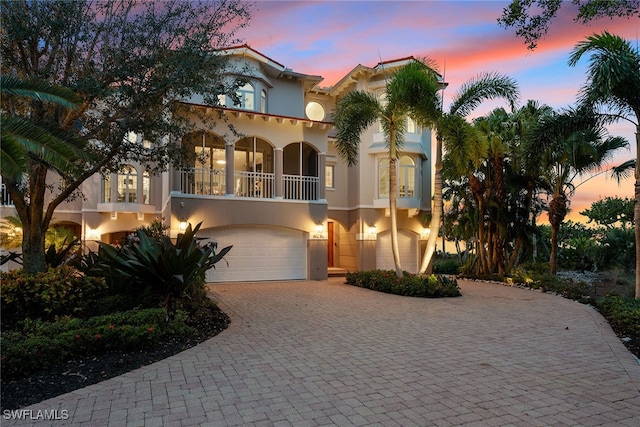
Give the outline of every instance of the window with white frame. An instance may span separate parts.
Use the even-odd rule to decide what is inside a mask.
[[[111,201],[111,176],[109,175],[105,175],[103,179],[102,201],[105,203],[110,203]]]
[[[378,160],[378,198],[380,199],[389,198],[389,165],[390,163],[388,158],[383,158]]]
[[[142,190],[143,204],[150,204],[150,180],[151,180],[149,171],[144,171],[143,173],[142,184]]]
[[[125,165],[117,176],[117,180],[118,202],[131,203],[137,203],[137,171],[132,165]]]
[[[410,157],[405,155],[400,158],[399,167],[398,182],[399,198],[411,198],[415,197],[415,180],[416,168],[414,160]]]
[[[250,83],[246,83],[244,86],[240,87],[236,93],[240,101],[239,108],[250,110],[255,110],[255,89]]]
[[[267,93],[265,89],[262,89],[261,92],[261,107],[260,109],[261,113],[266,113],[267,111]]]
[[[331,164],[325,166],[325,187],[328,188],[335,188],[334,181],[334,179],[335,165]]]

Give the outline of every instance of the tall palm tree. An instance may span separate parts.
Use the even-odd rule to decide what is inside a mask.
[[[590,61],[587,73],[587,81],[581,92],[581,101],[588,103],[600,104],[611,108],[615,116],[633,123],[636,127],[635,138],[636,136],[635,205],[634,215],[635,223],[636,263],[635,297],[640,300],[640,146],[640,52],[632,47],[631,43],[618,36],[606,32],[600,34],[594,34],[576,45],[570,56],[569,65],[575,66],[583,55],[590,54]]]
[[[421,61],[415,60],[396,71],[386,84],[386,99],[382,102],[368,92],[354,91],[348,93],[338,101],[333,116],[333,120],[337,131],[336,140],[336,148],[340,156],[351,166],[357,163],[361,134],[376,121],[380,122],[386,138],[389,160],[389,205],[390,211],[392,252],[397,276],[402,276],[398,245],[397,222],[397,176],[396,165],[404,140],[404,134],[408,117],[412,117],[421,125],[433,124],[433,117],[438,117],[440,102],[438,95],[440,84],[432,62],[428,60]]]
[[[539,152],[539,160],[543,167],[543,175],[550,190],[551,199],[549,203],[548,212],[551,229],[551,238],[550,273],[555,274],[557,270],[558,236],[560,227],[568,212],[570,198],[574,192],[573,180],[578,176],[598,169],[611,158],[613,152],[628,145],[624,138],[608,136],[605,126],[606,118],[598,114],[586,105],[577,109],[568,110],[561,113],[547,116],[533,129],[528,150],[533,155]]]
[[[443,142],[445,134],[455,134],[461,137],[464,133],[450,127],[459,125],[465,127],[459,119],[467,116],[484,101],[499,98],[507,100],[513,110],[519,94],[516,82],[509,77],[495,73],[483,73],[463,84],[455,96],[448,112],[441,115],[436,122],[437,130],[436,153],[434,183],[434,204],[430,228],[430,234],[419,272],[423,275],[430,266],[435,250],[440,224],[440,218],[442,210],[442,164]]]

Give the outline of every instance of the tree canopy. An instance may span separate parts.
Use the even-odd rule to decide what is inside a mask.
[[[568,1],[558,0],[514,0],[503,10],[503,14],[498,20],[499,25],[507,29],[514,27],[517,36],[523,38],[529,49],[535,49],[539,40],[545,37],[552,22],[557,16],[562,7],[576,9],[576,16],[573,20],[584,24],[597,19],[606,18],[625,17],[629,18],[640,17],[640,0],[572,0],[570,5]]]
[[[36,1],[1,1],[1,74],[28,80],[38,78],[50,84],[69,88],[81,98],[76,109],[70,109],[43,103],[40,99],[19,100],[14,96],[2,97],[2,110],[13,117],[27,118],[37,123],[55,123],[63,130],[74,133],[85,140],[92,155],[81,167],[66,171],[59,189],[47,185],[48,165],[36,158],[30,158],[27,179],[20,181],[2,175],[24,227],[23,256],[33,272],[43,270],[43,234],[50,222],[55,208],[74,194],[85,180],[94,174],[116,171],[127,162],[141,162],[151,171],[161,170],[170,162],[178,164],[181,159],[180,137],[194,127],[193,123],[185,118],[182,101],[199,93],[206,104],[217,105],[219,94],[233,95],[240,82],[224,78],[229,74],[229,62],[221,50],[238,44],[235,33],[249,22],[251,5],[240,0],[218,0],[149,2],[134,0]],[[151,144],[141,144],[138,138],[127,138],[132,132],[141,136]],[[210,120],[203,126],[214,126],[216,121]]]

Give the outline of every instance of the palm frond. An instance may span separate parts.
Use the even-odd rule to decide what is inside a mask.
[[[485,73],[474,77],[460,87],[449,110],[449,114],[457,114],[466,116],[484,101],[499,98],[504,98],[509,104],[510,108],[514,108],[517,102],[519,95],[519,90],[514,79],[507,76],[496,73]]]
[[[375,97],[368,93],[360,91],[354,91],[348,93],[338,101],[334,112],[332,118],[337,131],[336,138],[336,148],[341,158],[346,161],[349,166],[356,164],[357,160],[361,134],[380,117],[380,105]]]
[[[21,79],[14,76],[2,75],[0,78],[0,86],[1,90],[4,95],[13,95],[22,96],[45,102],[51,102],[56,103],[68,109],[75,109],[81,101],[81,97],[71,90],[67,88],[57,85],[52,85],[41,79]]]

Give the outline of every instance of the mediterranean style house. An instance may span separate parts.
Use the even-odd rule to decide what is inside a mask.
[[[322,281],[333,267],[351,271],[393,267],[390,244],[388,186],[389,163],[384,134],[378,125],[371,126],[362,136],[358,165],[349,168],[337,155],[331,113],[338,99],[351,90],[365,90],[383,99],[388,74],[414,58],[406,58],[380,63],[373,67],[358,65],[332,87],[320,87],[322,77],[295,72],[244,44],[226,51],[248,82],[237,91],[240,104],[220,96],[220,107],[207,106],[197,96],[185,101],[186,111],[192,112],[195,120],[224,113],[226,123],[216,126],[214,131],[193,131],[181,141],[193,155],[192,165],[153,176],[138,164],[129,164],[119,173],[104,177],[97,175],[85,182],[82,189],[85,198],[63,204],[56,211],[54,222],[64,224],[80,236],[87,247],[95,249],[97,241],[114,243],[136,228],[162,217],[174,237],[189,224],[203,223],[197,236],[217,241],[219,248],[234,245],[224,261],[208,272],[207,281],[215,282],[310,279]],[[432,129],[422,129],[410,120],[398,166],[398,221],[401,262],[405,270],[416,273],[426,243],[425,216],[431,210]],[[11,214],[11,202],[3,197],[2,216]],[[145,145],[141,134],[128,136]],[[229,125],[237,132],[228,133]]]

